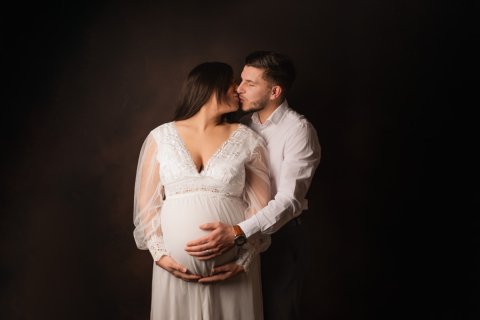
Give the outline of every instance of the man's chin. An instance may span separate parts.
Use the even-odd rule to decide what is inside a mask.
[[[241,104],[241,105],[240,109],[244,112],[250,113],[253,112],[259,111],[263,108],[256,107],[250,104]]]

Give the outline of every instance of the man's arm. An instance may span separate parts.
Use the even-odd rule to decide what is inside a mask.
[[[320,146],[316,132],[309,122],[304,122],[295,127],[294,130],[290,130],[284,148],[284,157],[279,177],[276,177],[278,181],[277,188],[277,192],[272,200],[261,210],[254,216],[238,224],[246,234],[247,238],[258,232],[266,234],[272,234],[278,230],[289,221],[300,214],[307,207],[306,196],[315,172],[320,160]]]
[[[317,135],[311,124],[305,122],[298,125],[295,130],[291,130],[285,146],[285,152],[279,180],[277,193],[273,200],[269,201],[268,205],[246,220],[240,223],[240,227],[248,238],[259,232],[270,234],[278,230],[291,219],[300,214],[305,205],[304,200],[320,160],[320,146]],[[211,232],[206,236],[187,243],[186,250],[189,254],[202,260],[206,260],[217,256],[233,246],[234,233],[232,226],[218,222],[201,225],[200,229]]]

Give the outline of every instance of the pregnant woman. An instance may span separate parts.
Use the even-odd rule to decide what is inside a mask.
[[[139,248],[149,250],[154,260],[152,287],[151,319],[262,319],[260,276],[258,253],[268,248],[270,239],[262,235],[243,244],[239,241],[237,245],[216,258],[202,261],[187,254],[185,247],[187,242],[207,233],[198,227],[206,222],[219,221],[233,226],[244,220],[266,205],[271,197],[265,145],[261,137],[243,124],[225,122],[226,115],[239,109],[239,102],[231,66],[218,62],[198,64],[188,75],[173,121],[159,126],[150,132],[141,149],[136,177],[134,203],[134,237]],[[201,282],[227,267],[228,271],[219,283]]]

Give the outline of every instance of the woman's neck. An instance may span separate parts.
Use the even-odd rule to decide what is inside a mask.
[[[200,132],[204,132],[223,123],[222,115],[212,113],[210,110],[215,109],[206,105],[200,109],[198,113],[191,117],[181,121],[186,125],[192,128],[196,131]]]

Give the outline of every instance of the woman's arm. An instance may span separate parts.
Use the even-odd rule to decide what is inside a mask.
[[[201,277],[191,274],[185,267],[179,264],[170,256],[164,245],[160,221],[160,210],[163,203],[163,188],[160,179],[159,163],[156,158],[157,152],[157,144],[151,133],[146,139],[143,145],[140,153],[135,184],[134,201],[134,226],[135,224],[134,236],[138,249],[149,250],[156,264],[169,272],[176,277],[188,281],[195,281]]]

